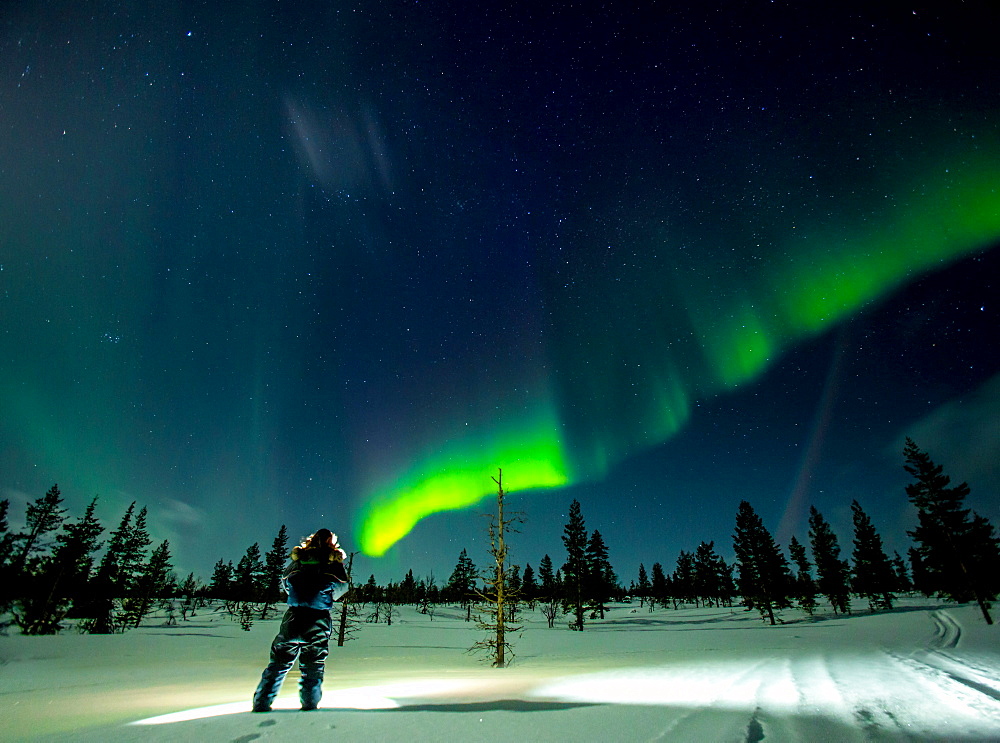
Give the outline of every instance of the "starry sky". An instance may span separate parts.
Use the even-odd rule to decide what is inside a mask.
[[[850,550],[850,501],[859,499],[891,548],[905,554],[915,517],[905,498],[901,448],[908,435],[971,489],[970,506],[1000,522],[1000,352],[997,343],[1000,256],[1000,64],[993,35],[998,15],[987,2],[897,4],[757,2],[711,4],[406,0],[218,3],[30,2],[6,3],[0,18],[0,490],[16,514],[56,482],[75,516],[97,494],[103,522],[113,528],[131,500],[148,507],[153,538],[170,539],[176,568],[208,577],[216,559],[237,560],[253,541],[266,548],[283,522],[295,538],[327,525],[357,557],[356,576],[398,581],[407,570],[446,581],[462,549],[485,565],[485,520],[499,467],[512,507],[525,513],[511,556],[520,565],[565,557],[560,538],[570,501],[579,499],[588,528],[600,530],[622,579],[711,539],[728,558],[738,501],[749,499],[781,543],[805,537],[808,506],[821,509]]]

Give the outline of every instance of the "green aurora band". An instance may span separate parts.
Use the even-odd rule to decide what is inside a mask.
[[[422,518],[443,511],[470,508],[492,493],[490,475],[503,467],[505,485],[520,490],[557,487],[599,477],[628,456],[667,440],[686,423],[692,402],[754,381],[790,346],[825,331],[911,281],[1000,240],[1000,146],[989,146],[980,139],[972,149],[927,166],[920,178],[896,186],[885,210],[878,216],[831,212],[822,219],[800,220],[774,237],[775,255],[758,270],[741,272],[736,286],[731,271],[720,270],[699,280],[673,267],[643,271],[628,299],[616,296],[609,278],[591,277],[588,293],[601,299],[594,308],[564,307],[564,318],[589,334],[589,342],[556,354],[555,395],[534,403],[538,408],[500,434],[482,429],[443,445],[435,454],[416,459],[406,474],[371,490],[359,515],[357,534],[363,553],[381,557]],[[640,329],[624,317],[646,318]],[[661,254],[671,252],[670,244],[656,246]],[[571,403],[583,400],[585,410]]]
[[[560,441],[554,433],[556,423],[551,411],[542,410],[540,418],[521,429],[513,429],[496,437],[476,442],[470,437],[456,443],[447,453],[420,461],[418,467],[398,478],[387,496],[370,501],[356,532],[362,551],[369,556],[381,556],[394,544],[407,535],[422,518],[442,511],[466,508],[475,505],[489,492],[485,487],[497,473],[496,462],[510,463],[510,473],[504,475],[504,488],[521,490],[564,486],[569,482]]]

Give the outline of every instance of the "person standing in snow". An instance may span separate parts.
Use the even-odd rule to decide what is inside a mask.
[[[301,678],[299,689],[301,710],[316,710],[322,695],[322,683],[332,626],[331,610],[334,602],[348,591],[348,576],[343,563],[346,555],[338,544],[336,535],[327,529],[320,529],[292,550],[291,562],[282,580],[284,589],[288,595],[288,607],[282,619],[279,631],[271,645],[270,660],[253,697],[253,712],[268,712],[287,674],[298,657]]]

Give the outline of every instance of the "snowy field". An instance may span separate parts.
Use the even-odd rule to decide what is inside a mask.
[[[0,689],[4,702],[0,736],[6,741],[228,741],[330,739],[341,741],[786,741],[1000,741],[1000,627],[987,627],[974,606],[952,606],[910,598],[889,614],[871,615],[858,603],[854,616],[808,619],[798,611],[784,611],[781,626],[765,626],[755,613],[726,609],[645,610],[635,605],[616,605],[604,621],[591,621],[583,633],[569,632],[563,622],[550,630],[541,614],[525,614],[513,666],[497,670],[465,652],[482,634],[455,608],[439,609],[432,619],[404,607],[393,626],[361,624],[355,640],[331,652],[321,710],[298,712],[295,670],[289,677],[272,714],[251,714],[248,709],[277,621],[257,622],[249,633],[209,608],[175,627],[157,626],[159,619],[121,636],[86,636],[68,632],[52,637],[0,636]]]

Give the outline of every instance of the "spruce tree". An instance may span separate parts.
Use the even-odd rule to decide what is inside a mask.
[[[964,507],[964,502],[971,490],[966,482],[951,487],[949,477],[943,474],[943,467],[934,463],[926,453],[919,449],[912,439],[907,438],[904,448],[905,469],[916,480],[905,488],[910,501],[918,510],[918,527],[909,533],[914,539],[923,570],[926,590],[959,602],[976,600],[987,624],[993,624],[989,603],[1000,591],[1000,545],[993,527],[987,519]]]
[[[95,514],[97,501],[96,496],[88,506],[80,520],[65,524],[61,533],[56,536],[58,546],[54,554],[54,562],[58,570],[58,587],[57,594],[74,601],[86,598],[94,562],[94,554],[103,546],[99,539],[104,529]]]
[[[404,604],[412,604],[417,602],[417,583],[412,568],[410,568],[399,586],[399,595],[397,603]]]
[[[852,504],[854,535],[852,582],[854,592],[867,599],[871,610],[891,609],[894,598],[892,594],[898,580],[891,563],[883,548],[882,539],[875,529],[870,519],[855,499]]]
[[[549,555],[545,554],[542,558],[539,564],[539,588],[542,598],[548,599],[557,598],[557,585],[553,563]]]
[[[757,608],[762,617],[767,617],[772,625],[776,624],[774,609],[788,606],[788,595],[790,588],[790,577],[787,562],[760,518],[747,501],[741,501],[738,510],[734,535],[734,549],[738,563],[739,578],[738,587],[749,608]]]
[[[259,592],[262,582],[262,577],[264,573],[264,566],[258,542],[249,547],[244,555],[237,564],[233,578],[233,599],[240,602],[257,602],[260,598]]]
[[[792,535],[789,544],[789,553],[793,562],[796,566],[796,572],[793,583],[796,597],[800,606],[808,615],[812,616],[816,605],[816,586],[811,574],[811,564],[806,554],[806,548]]]
[[[44,495],[28,505],[26,516],[26,531],[14,537],[22,543],[13,562],[16,574],[22,573],[32,555],[45,549],[45,537],[60,527],[65,519],[66,511],[62,506],[62,498],[58,485],[54,484]]]
[[[605,604],[617,588],[617,577],[610,563],[607,547],[599,531],[595,530],[588,541],[586,551],[586,558],[590,572],[589,578],[591,607],[603,620],[607,608]]]
[[[672,576],[673,596],[675,600],[675,608],[678,601],[686,603],[693,601],[698,605],[695,583],[695,563],[693,554],[682,550],[678,556],[676,566]]]
[[[838,539],[820,512],[813,505],[810,509],[809,526],[809,535],[813,558],[817,572],[817,588],[822,595],[826,596],[834,610],[845,614],[850,612],[849,597],[849,564],[840,558],[840,548]]]
[[[373,573],[362,588],[362,596],[361,601],[377,603],[381,602],[382,598],[383,590],[377,583]]]
[[[9,500],[5,499],[0,502],[0,615],[6,610],[15,596],[13,571],[11,561],[14,544],[14,536],[9,530],[8,518],[9,508]]]
[[[521,579],[521,591],[524,598],[528,601],[534,601],[538,596],[539,589],[536,580],[534,571],[529,562],[525,567]]]
[[[144,506],[139,512],[132,527],[128,531],[123,543],[118,562],[119,574],[118,578],[119,588],[124,590],[126,595],[134,595],[138,579],[147,560],[147,551],[152,542],[147,525],[148,509]]]
[[[168,540],[163,540],[152,552],[148,561],[142,565],[136,577],[133,594],[125,603],[126,620],[134,627],[139,627],[143,618],[152,611],[156,599],[166,597],[173,592],[175,582],[173,574]]]
[[[233,588],[234,568],[232,562],[220,559],[215,565],[208,589],[208,595],[215,599],[230,600],[233,596]]]
[[[935,591],[931,587],[931,581],[929,573],[925,567],[920,551],[915,547],[910,547],[907,552],[908,558],[910,562],[910,572],[912,577],[911,581],[913,589],[921,593],[926,597],[930,597]]]
[[[287,547],[289,538],[286,527],[283,523],[280,528],[264,558],[264,564],[261,576],[261,582],[258,588],[258,593],[263,603],[260,618],[264,619],[269,606],[276,604],[281,600],[281,579],[288,556],[288,551]]]
[[[13,543],[13,535],[9,532],[8,516],[10,503],[9,499],[0,500],[0,568],[6,567],[12,551]]]
[[[26,592],[18,601],[14,616],[23,633],[28,635],[53,634],[59,631],[62,619],[67,615],[71,602],[84,595],[93,562],[93,553],[101,546],[98,540],[103,528],[95,516],[96,496],[78,521],[65,523],[62,530],[56,537],[57,547],[51,556],[40,561],[31,582],[32,590]]]
[[[574,499],[570,505],[568,521],[564,528],[562,540],[567,552],[567,559],[562,569],[563,579],[566,590],[565,598],[574,613],[574,618],[570,625],[571,629],[579,631],[584,630],[585,583],[589,574],[586,553],[588,537],[579,502]]]
[[[123,597],[126,592],[126,582],[122,576],[122,561],[126,543],[133,527],[131,523],[136,502],[134,500],[128,507],[117,528],[110,535],[105,553],[99,565],[94,581],[94,594],[96,599],[103,603],[110,599]]]
[[[700,598],[707,604],[721,605],[726,598],[727,590],[726,586],[729,570],[724,561],[714,550],[714,541],[702,542],[698,545],[693,558],[693,582],[695,595]]]
[[[643,564],[640,563],[638,574],[638,581],[635,586],[635,594],[639,596],[640,600],[640,606],[643,606],[646,599],[649,598],[651,588],[647,572]]]
[[[665,607],[669,593],[669,586],[661,563],[656,562],[652,565],[651,572],[650,597],[650,610],[654,609],[657,602]]]
[[[903,559],[897,551],[894,555],[892,562],[894,572],[896,576],[896,580],[895,591],[902,592],[907,592],[913,590],[913,585],[910,579],[906,565]]]
[[[467,621],[471,619],[471,613],[470,609],[472,597],[475,591],[478,573],[476,566],[468,555],[467,550],[463,548],[459,556],[455,567],[444,589],[448,600],[460,602],[463,607],[467,609]]]

